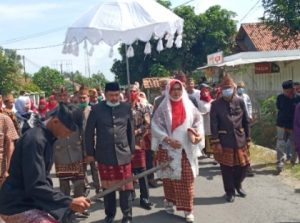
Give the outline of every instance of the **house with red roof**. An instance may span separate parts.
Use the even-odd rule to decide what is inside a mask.
[[[292,38],[286,39],[281,38],[274,34],[272,30],[262,23],[245,23],[247,24],[242,24],[236,36],[236,46],[234,50],[235,54],[229,56],[225,56],[220,63],[198,68],[208,71],[209,77],[221,73],[229,72],[236,82],[242,81],[246,83],[246,87],[250,96],[254,100],[265,98],[271,95],[275,95],[281,92],[281,83],[286,80],[292,80],[300,82],[300,34]]]

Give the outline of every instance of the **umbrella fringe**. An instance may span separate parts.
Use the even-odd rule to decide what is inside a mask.
[[[134,50],[131,44],[128,48],[127,53],[127,57],[129,58],[134,57]]]
[[[151,45],[149,41],[148,41],[145,46],[144,53],[145,54],[147,54],[145,55],[151,54]]]
[[[162,39],[159,39],[157,46],[157,51],[160,52],[164,49],[163,43]]]

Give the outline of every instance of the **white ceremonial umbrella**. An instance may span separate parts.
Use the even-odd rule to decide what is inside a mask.
[[[72,54],[78,57],[79,51],[79,44],[83,42],[86,50],[88,41],[93,47],[88,51],[91,56],[94,50],[93,45],[97,45],[102,41],[111,46],[110,57],[113,53],[113,46],[119,43],[124,43],[126,48],[126,59],[127,77],[128,85],[130,85],[130,79],[128,58],[134,56],[132,44],[138,40],[142,41],[146,43],[144,53],[151,54],[151,46],[149,41],[153,37],[158,40],[157,50],[161,52],[164,48],[162,39],[165,38],[167,42],[165,47],[170,48],[175,44],[178,49],[182,45],[183,19],[178,16],[168,9],[158,3],[154,0],[102,0],[100,4],[94,7],[89,11],[81,16],[67,31],[63,49],[63,54]]]

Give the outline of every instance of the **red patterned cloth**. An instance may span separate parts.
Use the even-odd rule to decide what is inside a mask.
[[[132,166],[132,168],[137,168],[146,167],[146,159],[145,150],[143,149],[136,149],[134,153],[134,156],[131,162]]]
[[[184,105],[182,99],[178,100],[180,101],[170,101],[172,110],[172,131],[173,131],[178,127],[181,125],[182,125],[186,118],[186,113]],[[170,83],[170,91],[172,90],[175,84],[180,84],[182,90],[183,88],[183,87],[182,83],[178,80],[172,80]]]
[[[39,210],[33,209],[35,210],[31,210],[17,214],[8,216],[6,215],[1,215],[0,213],[0,223],[2,218],[3,219],[5,223],[59,223],[59,222],[55,220],[55,219],[45,212]]]
[[[132,176],[132,168],[131,163],[123,165],[114,165],[116,166],[111,165],[107,165],[99,163],[98,166],[100,176],[101,180],[102,188],[107,189],[113,186],[117,183],[128,178]],[[132,182],[125,185],[120,188],[121,191],[129,190],[133,190],[134,189],[133,184]]]
[[[194,178],[193,173],[185,152],[182,155],[182,176],[180,180],[177,180],[163,179],[163,186],[165,197],[166,200],[173,203],[178,211],[184,211],[191,212],[193,209],[194,186]],[[164,150],[160,150],[160,155],[164,156],[166,159],[166,155],[162,154],[164,153],[168,153]]]
[[[250,155],[249,150],[246,146],[242,148],[235,149],[231,148],[223,148],[222,150],[222,154],[219,153],[215,151],[215,145],[212,145],[212,148],[214,152],[214,156],[215,160],[219,162],[221,164],[228,166],[246,166],[250,164]]]

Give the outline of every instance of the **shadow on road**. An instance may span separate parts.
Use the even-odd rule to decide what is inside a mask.
[[[194,198],[194,206],[198,206],[205,205],[205,206],[210,205],[215,205],[227,203],[224,198],[224,196],[220,196],[222,197],[198,197]]]
[[[185,221],[183,217],[176,215],[172,215],[168,214],[164,211],[160,211],[153,213],[146,216],[145,215],[137,216],[134,215],[133,218],[134,223],[151,223],[155,222],[164,223],[181,223]],[[105,223],[105,221],[103,220],[99,220],[95,221],[91,221],[90,223]],[[116,220],[115,222],[121,222]]]
[[[254,168],[254,173],[260,175],[276,175],[277,172],[275,168],[271,167],[275,164],[273,163],[268,163],[266,164],[258,164],[252,165],[253,170]]]

